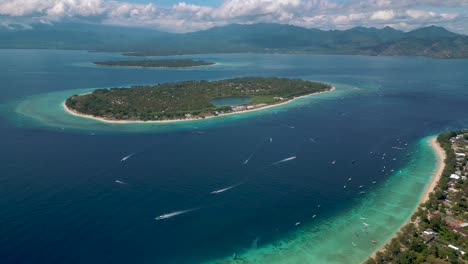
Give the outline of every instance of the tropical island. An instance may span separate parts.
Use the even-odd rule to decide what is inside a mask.
[[[184,68],[200,66],[205,66],[214,65],[215,63],[206,61],[187,59],[165,59],[163,60],[135,60],[113,61],[106,61],[94,62],[94,64],[102,66],[110,66],[131,67],[155,68]]]
[[[364,264],[405,263],[467,263],[468,259],[468,179],[468,130],[454,131],[443,133],[433,140],[431,144],[440,157],[438,169],[422,199],[422,203],[409,220],[394,237],[390,240],[370,258]]]
[[[80,95],[73,95],[65,101],[64,107],[69,113],[111,122],[148,121],[171,121],[192,120],[257,110],[263,108],[286,103],[295,98],[333,90],[332,85],[298,79],[247,77],[241,78],[213,81],[189,81],[143,86],[135,86],[128,88],[97,89],[91,93]]]

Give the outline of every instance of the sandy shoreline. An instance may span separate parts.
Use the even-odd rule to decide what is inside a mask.
[[[430,194],[435,188],[437,186],[440,179],[443,171],[445,167],[445,163],[446,153],[437,141],[437,136],[430,138],[428,142],[436,154],[438,160],[436,169],[431,178],[430,182],[426,186],[424,192],[420,198],[418,206],[413,210],[409,219],[404,223],[400,227],[393,236],[388,239],[381,247],[372,253],[371,257],[375,257],[377,253],[384,250],[385,246],[389,244],[391,240],[397,236],[400,231],[402,227],[406,226],[407,224],[411,222],[411,216],[416,213],[419,207],[429,199]]]
[[[137,120],[112,120],[108,119],[85,114],[79,113],[71,109],[66,106],[65,101],[62,104],[63,109],[68,113],[75,116],[92,119],[103,122],[110,123],[122,124],[135,123],[169,123],[189,121],[203,120],[213,118],[225,116],[230,115],[240,114],[262,110],[286,104],[292,102],[292,101],[300,98],[307,97],[327,92],[331,92],[337,88],[333,87],[329,90],[325,91],[311,94],[297,97],[287,101],[262,107],[249,110],[238,111],[234,112],[226,113],[218,115],[208,116],[204,118],[190,118],[184,119],[162,120],[151,120],[147,121]]]

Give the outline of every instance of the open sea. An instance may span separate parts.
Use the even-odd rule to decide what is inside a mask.
[[[178,56],[216,62],[214,66],[179,69],[115,68],[94,66],[91,62],[125,58],[119,54],[50,50],[0,50],[0,263],[114,263],[177,264],[196,263],[360,263],[391,236],[410,215],[436,167],[437,157],[426,141],[430,137],[444,131],[468,127],[468,60],[445,60],[416,57],[389,57],[253,54]],[[197,79],[216,80],[244,76],[272,76],[305,79],[330,83],[336,87],[335,91],[297,99],[288,104],[259,111],[196,121],[160,124],[112,124],[69,115],[60,107],[67,97],[105,87],[122,87]],[[154,218],[168,213],[169,218],[160,220]]]

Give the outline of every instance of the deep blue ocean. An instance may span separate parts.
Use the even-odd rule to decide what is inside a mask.
[[[314,222],[319,226],[362,203],[367,198],[360,191],[371,193],[391,177],[392,173],[409,166],[408,153],[417,153],[417,144],[422,138],[452,129],[466,128],[468,124],[468,60],[445,60],[415,57],[393,57],[230,54],[186,56],[218,63],[214,66],[186,69],[152,69],[97,67],[92,65],[93,61],[124,58],[118,54],[75,51],[34,50],[0,50],[0,263],[198,263],[224,258],[286,239],[303,225]],[[336,91],[310,98],[291,107],[276,110],[272,109],[238,118],[234,117],[192,122],[185,124],[123,125],[81,121],[73,116],[66,122],[52,115],[44,119],[31,117],[52,106],[29,107],[27,116],[17,106],[36,98],[81,89],[149,84],[198,79],[214,80],[241,76],[274,76],[306,79],[330,83],[337,87]],[[159,215],[190,209],[195,210],[161,221],[154,220]],[[210,192],[231,186],[235,188],[215,195]],[[274,162],[293,156],[297,159],[272,165]],[[130,158],[122,163],[121,158],[132,154]]]

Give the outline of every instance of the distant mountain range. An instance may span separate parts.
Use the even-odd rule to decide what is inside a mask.
[[[344,54],[424,56],[439,58],[468,58],[468,36],[457,34],[440,27],[432,26],[405,32],[388,27],[380,29],[374,28],[357,27],[346,30],[333,30],[327,31],[280,24],[255,24],[247,25],[233,24],[221,27],[216,27],[201,31],[181,34],[163,32],[147,29],[85,24],[63,24],[51,25],[41,24],[34,25],[32,29],[13,28],[7,29],[0,29],[0,48],[74,49],[100,51],[117,51],[136,56],[214,53],[239,53],[243,52],[276,53]]]

